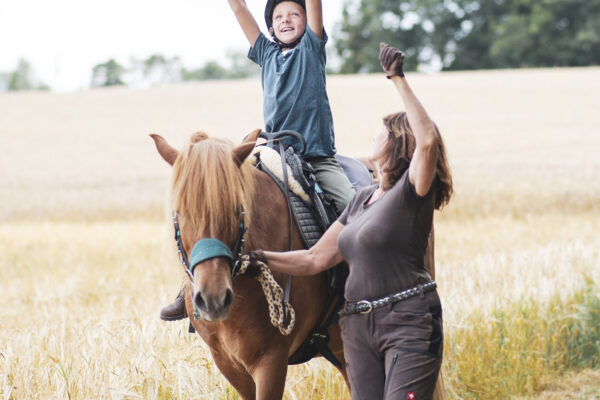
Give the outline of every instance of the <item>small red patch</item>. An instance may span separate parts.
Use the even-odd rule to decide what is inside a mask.
[[[407,400],[416,400],[416,395],[413,391],[407,393]]]

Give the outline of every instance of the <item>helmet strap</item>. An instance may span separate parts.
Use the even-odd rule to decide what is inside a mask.
[[[296,47],[300,42],[306,31],[295,41],[290,43],[285,43],[279,40],[275,34],[273,28],[269,29],[272,38],[273,38],[280,48],[281,49],[291,49]]]

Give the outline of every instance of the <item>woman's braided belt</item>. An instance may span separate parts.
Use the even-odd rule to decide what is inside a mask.
[[[366,300],[362,300],[355,302],[347,302],[342,310],[338,312],[339,317],[357,313],[367,314],[375,309],[421,294],[431,291],[436,289],[437,285],[435,281],[431,281],[424,284],[420,284],[414,287],[398,293],[379,299],[370,301]]]

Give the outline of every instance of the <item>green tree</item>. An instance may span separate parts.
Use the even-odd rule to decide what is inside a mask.
[[[122,78],[123,75],[127,70],[113,59],[112,58],[104,63],[98,64],[93,67],[92,74],[91,86],[94,87],[107,86],[124,85]]]
[[[207,61],[202,67],[195,69],[181,69],[181,76],[184,81],[204,80],[227,79],[239,79],[257,75],[260,73],[259,67],[248,59],[245,54],[238,52],[228,52],[227,56],[229,60],[230,65],[228,68],[223,66],[217,61]]]
[[[188,70],[182,67],[181,74],[183,81],[205,80],[209,80],[224,79],[228,78],[227,70],[216,61],[209,61],[200,68],[191,70]]]
[[[8,79],[8,91],[16,91],[31,90],[35,87],[32,82],[32,72],[30,64],[24,59],[20,59],[16,68],[13,72],[9,74]]]
[[[400,47],[405,54],[405,63],[408,69],[415,69],[426,45],[424,28],[416,22],[417,15],[413,12],[415,0],[406,1],[394,0],[344,0],[341,24],[336,35],[336,49],[342,60],[340,68],[340,73],[375,72],[381,70],[378,59],[379,45],[381,41]]]
[[[386,41],[402,49],[406,54],[406,68],[414,68],[420,63],[438,62],[443,69],[470,69],[543,66],[568,66],[600,64],[600,0],[353,0],[345,0],[342,22],[339,29],[336,48],[342,60],[342,72],[379,71],[377,42]]]
[[[448,41],[454,49],[451,62],[445,63],[444,68],[449,69],[497,68],[589,65],[600,63],[600,0],[481,0],[470,7],[467,1],[458,3],[464,15],[462,29]]]
[[[9,74],[4,72],[0,72],[0,93],[8,90],[8,78]]]
[[[5,91],[14,91],[37,90],[50,90],[49,86],[37,80],[33,70],[29,62],[21,58],[18,62],[17,67],[12,71],[0,74],[0,90]]]
[[[427,41],[440,61],[443,69],[478,69],[499,67],[490,53],[491,46],[497,39],[496,33],[508,14],[509,0],[459,0],[445,1],[442,6],[436,5],[433,0],[419,0],[419,14],[424,22],[432,27]]]
[[[489,50],[496,39],[496,31],[501,24],[507,13],[507,0],[484,0],[476,1],[460,0],[455,3],[456,7],[452,13],[456,18],[455,23],[447,35],[442,29],[434,28],[433,41],[436,50],[441,56],[443,69],[457,70],[462,69],[482,69],[498,67]],[[451,18],[446,9],[446,20]]]
[[[152,85],[174,83],[181,80],[181,61],[179,57],[167,58],[159,54],[154,54],[142,61],[142,69],[144,78]]]
[[[495,31],[495,40],[488,51],[497,66],[516,67],[539,66],[580,66],[600,63],[600,0],[513,0],[508,3],[508,11],[505,18]]]
[[[249,59],[248,58],[245,53],[241,52],[229,51],[227,53],[227,57],[231,64],[227,72],[227,77],[231,79],[235,79],[246,78],[251,76],[255,76],[260,74],[260,67]]]

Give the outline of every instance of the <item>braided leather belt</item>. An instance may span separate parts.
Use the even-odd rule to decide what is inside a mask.
[[[379,299],[370,301],[366,300],[362,300],[355,302],[350,302],[346,303],[343,309],[338,312],[339,317],[358,313],[367,314],[375,309],[415,296],[419,294],[428,292],[436,289],[437,285],[435,281],[431,281],[424,284],[420,284],[414,287],[398,293]]]

